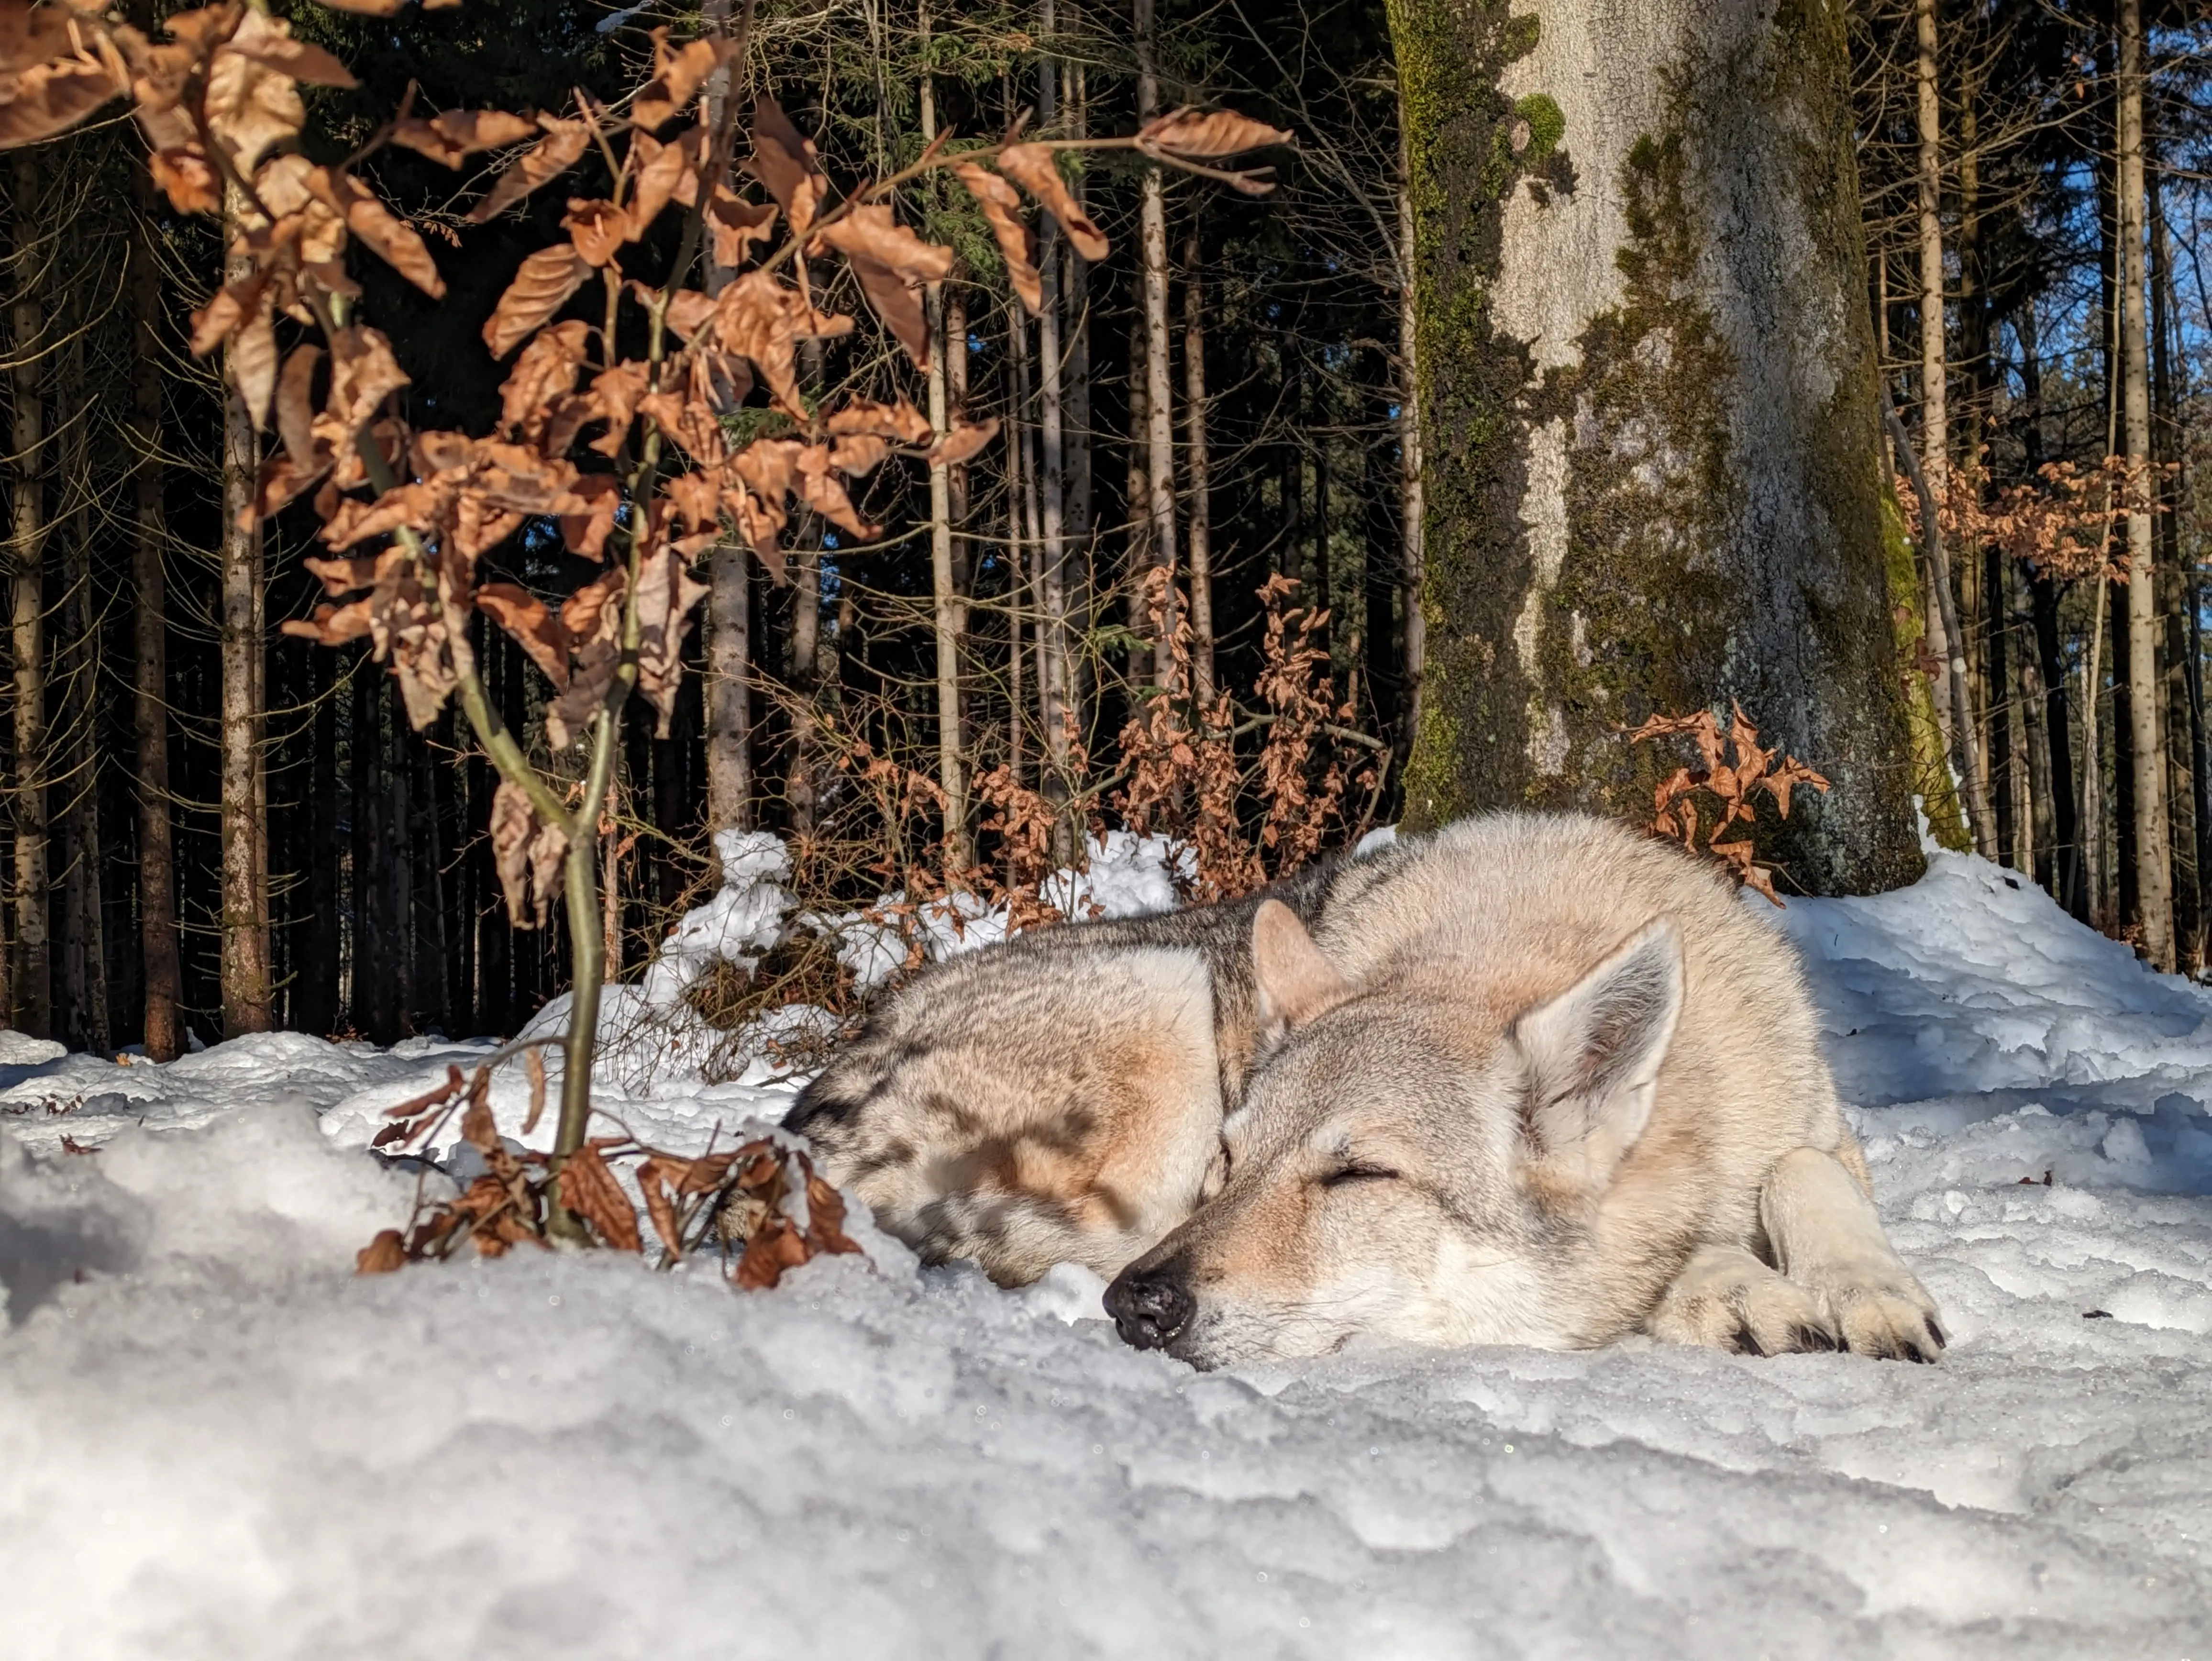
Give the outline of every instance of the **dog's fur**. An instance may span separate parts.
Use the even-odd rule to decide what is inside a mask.
[[[1242,1095],[1260,1027],[1250,948],[1254,918],[1268,897],[1309,922],[1352,904],[1396,862],[1388,847],[1364,858],[1326,861],[1243,901],[1132,919],[1085,922],[1030,933],[927,969],[879,1004],[860,1034],[805,1090],[784,1125],[811,1138],[826,1173],[867,1202],[879,1224],[933,1262],[971,1257],[1001,1285],[1026,1284],[1060,1261],[1084,1263],[1109,1278],[1188,1217],[1219,1161],[1221,1116]]]
[[[1935,1305],[1886,1242],[1872,1206],[1864,1162],[1843,1120],[1792,948],[1752,917],[1713,867],[1608,822],[1576,815],[1504,814],[1463,822],[1407,845],[1355,906],[1328,908],[1314,928],[1279,905],[1253,914],[1263,1056],[1224,1133],[1230,1163],[1219,1191],[1115,1283],[1107,1299],[1126,1339],[1206,1366],[1326,1353],[1363,1334],[1430,1344],[1599,1345],[1631,1332],[1762,1353],[1842,1346],[1871,1354],[1933,1360],[1943,1347]]]

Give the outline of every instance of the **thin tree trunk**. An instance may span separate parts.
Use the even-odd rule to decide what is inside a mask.
[[[754,827],[753,727],[749,682],[750,671],[751,557],[743,544],[732,543],[715,548],[709,564],[703,719],[708,778],[707,821],[709,832]],[[718,69],[708,82],[705,101],[708,131],[719,127],[729,93],[729,70]],[[704,0],[703,13],[714,33],[727,33],[731,0]],[[734,276],[734,270],[708,259],[705,276],[707,292],[718,295]]]
[[[1127,583],[1127,618],[1132,638],[1151,640],[1152,625],[1145,597],[1145,576],[1155,561],[1152,532],[1150,476],[1147,463],[1149,424],[1146,378],[1143,319],[1140,314],[1132,319],[1127,344],[1126,380],[1128,411],[1124,494],[1127,524],[1123,580]],[[1137,652],[1132,651],[1127,674],[1133,685],[1140,681],[1146,672],[1139,668]],[[1162,644],[1154,641],[1152,654],[1156,661]]]
[[[42,184],[36,151],[18,150],[13,166],[16,288],[13,313],[12,639],[14,676],[15,952],[12,966],[14,1024],[35,1037],[50,1037],[52,1018],[48,912],[48,836],[45,616],[42,562],[46,536],[42,366],[45,344],[45,275],[51,256],[37,235]]]
[[[1399,500],[1402,555],[1398,716],[1393,737],[1393,763],[1402,776],[1420,722],[1425,653],[1425,618],[1424,611],[1424,475],[1416,307],[1414,222],[1404,123],[1401,118],[1399,151],[1400,178],[1396,197],[1399,235],[1398,379]]]
[[[2159,554],[2164,723],[2178,967],[2191,974],[2202,965],[2204,930],[2204,870],[2197,854],[2203,837],[2197,760],[2200,749],[2191,614],[2196,599],[2194,574],[2185,568],[2181,555],[2177,481],[2169,476],[2179,457],[2175,380],[2168,347],[2172,252],[2157,176],[2146,166],[2146,192],[2151,261],[2148,280],[2150,423],[2148,453],[2157,468],[2152,491],[2160,506],[2154,522]]]
[[[134,704],[138,823],[140,941],[143,958],[144,1050],[153,1061],[171,1061],[184,1051],[175,869],[170,806],[167,704],[164,487],[162,455],[161,284],[154,246],[152,186],[141,176],[130,251],[134,331],[132,459],[134,533],[132,562],[135,644]]]
[[[1041,228],[1040,268],[1042,307],[1038,319],[1038,500],[1039,701],[1042,749],[1050,766],[1042,782],[1048,799],[1063,806],[1070,793],[1069,767],[1072,706],[1072,642],[1069,630],[1066,528],[1066,472],[1060,234],[1057,222],[1047,216]],[[1039,63],[1039,129],[1050,133],[1059,119],[1059,64],[1048,48]],[[1055,856],[1065,864],[1074,857],[1074,830],[1063,812],[1053,834]],[[1058,28],[1054,0],[1042,0],[1038,15],[1042,34],[1048,42]]]
[[[1916,0],[1920,279],[1919,309],[1922,392],[1921,463],[1935,507],[1948,502],[1951,490],[1943,244],[1940,216],[1942,161],[1936,0]],[[1931,525],[1923,530],[1932,563],[1928,582],[1938,591],[1928,620],[1930,654],[1948,666],[1948,674],[1937,679],[1938,709],[1965,796],[1971,832],[1983,857],[1996,858],[1996,829],[1986,792],[1966,655],[1950,567],[1940,532]]]
[[[1195,210],[1186,245],[1184,292],[1184,352],[1188,502],[1186,511],[1194,694],[1201,703],[1213,697],[1215,675],[1211,533],[1211,484],[1207,429],[1200,234]]]
[[[948,881],[973,867],[975,861],[962,743],[960,636],[961,601],[955,564],[953,488],[951,466],[939,462],[929,469],[939,785],[944,795],[944,854]],[[949,382],[953,351],[942,283],[930,283],[925,288],[925,305],[930,334],[930,361],[927,374],[928,414],[933,431],[941,435],[951,429]],[[937,138],[933,76],[922,76],[920,108],[925,143]],[[921,35],[927,40],[927,13],[922,12]]]
[[[1167,571],[1169,610],[1164,621],[1166,634],[1156,644],[1156,672],[1164,682],[1172,664],[1170,642],[1176,628],[1178,560],[1175,492],[1168,258],[1163,171],[1152,164],[1142,174],[1139,212],[1149,519],[1151,523],[1152,559]],[[1158,51],[1154,0],[1134,0],[1138,120],[1145,124],[1159,113]]]
[[[2170,972],[2176,965],[2164,736],[2160,730],[2157,650],[2160,623],[2155,576],[2145,307],[2144,224],[2145,190],[2142,124],[2144,47],[2140,0],[2119,0],[2118,128],[2117,199],[2120,256],[2120,313],[2126,453],[2129,458],[2128,502],[2130,691],[2136,879],[2144,951],[2155,967]]]
[[[99,811],[103,756],[97,731],[100,653],[93,586],[91,509],[94,489],[89,426],[94,416],[82,345],[88,320],[80,310],[62,360],[63,478],[67,526],[63,569],[68,642],[61,709],[70,763],[64,829],[68,861],[65,876],[67,1034],[71,1044],[99,1056],[112,1053],[106,970],[103,878],[105,844],[100,834]]]
[[[2109,928],[2113,921],[2107,872],[2100,709],[2103,669],[2100,658],[2106,634],[2109,584],[2101,571],[2091,579],[2096,583],[2093,618],[2082,671],[2082,773],[2079,822],[2085,902],[2092,926]]]
[[[271,1025],[269,934],[263,868],[261,654],[261,538],[258,523],[240,524],[250,508],[259,461],[252,419],[235,389],[229,362],[234,348],[226,347],[222,438],[222,513],[219,529],[221,707],[221,992],[225,1037],[269,1031]],[[252,275],[252,256],[239,253],[227,260],[226,281],[241,282]],[[224,225],[227,246],[242,207],[234,186],[226,191]]]

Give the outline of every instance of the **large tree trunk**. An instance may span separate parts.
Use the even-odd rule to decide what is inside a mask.
[[[168,757],[164,485],[161,440],[163,400],[161,344],[162,291],[155,246],[153,186],[141,175],[130,252],[133,324],[134,534],[132,563],[135,638],[134,723],[137,753],[139,913],[143,983],[143,1043],[148,1056],[164,1062],[182,1054],[181,985]]]
[[[1742,704],[1765,736],[1829,775],[1836,788],[1759,830],[1760,852],[1813,891],[1869,891],[1913,879],[1922,868],[1903,757],[1910,753],[1886,569],[1882,453],[1839,11],[1790,3],[1771,19],[1744,0],[1542,0],[1519,17],[1492,0],[1392,0],[1391,20],[1407,122],[1415,238],[1429,635],[1423,719],[1407,782],[1407,818],[1422,825],[1480,807],[1576,806],[1640,818],[1674,757],[1625,743],[1620,730],[1650,714]]]
[[[2176,965],[2164,734],[2161,729],[2157,650],[2161,625],[2155,580],[2145,293],[2144,232],[2145,183],[2142,141],[2143,40],[2139,0],[2120,0],[2117,202],[2120,259],[2120,322],[2125,452],[2131,464],[2127,494],[2129,690],[2136,887],[2144,952],[2156,967],[2170,972]]]
[[[12,968],[11,1023],[33,1036],[49,1037],[52,1025],[51,949],[48,926],[48,843],[46,698],[43,556],[46,536],[44,427],[42,366],[46,341],[43,274],[49,255],[39,235],[41,181],[37,151],[21,150],[14,159],[12,201],[17,276],[12,319],[13,358],[11,618],[15,705],[13,714],[15,947]]]

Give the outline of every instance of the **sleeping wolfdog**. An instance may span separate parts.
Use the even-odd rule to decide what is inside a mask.
[[[1796,960],[1784,939],[1752,917],[1714,867],[1613,824],[1583,816],[1507,814],[1468,820],[1406,844],[1353,906],[1325,908],[1317,922],[1271,902],[1251,915],[1261,1057],[1224,1131],[1227,1164],[1217,1193],[1114,1282],[1106,1302],[1125,1340],[1205,1366],[1328,1353],[1363,1335],[1436,1345],[1597,1346],[1628,1333],[1762,1353],[1841,1347],[1874,1355],[1934,1360],[1945,1344],[1933,1302],[1887,1244],[1871,1202],[1865,1163],[1841,1115]]]

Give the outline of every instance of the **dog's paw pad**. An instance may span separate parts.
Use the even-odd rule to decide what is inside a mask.
[[[1853,1287],[1832,1296],[1845,1348],[1854,1353],[1881,1359],[1932,1363],[1939,1360],[1947,1347],[1945,1336],[1924,1292],[1913,1283],[1900,1287]]]

